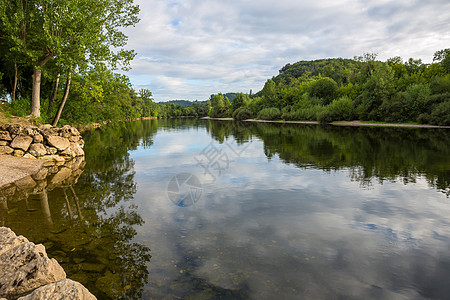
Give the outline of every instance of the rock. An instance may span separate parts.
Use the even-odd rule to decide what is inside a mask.
[[[32,176],[33,179],[37,181],[43,180],[47,177],[48,173],[48,169],[46,168],[42,168],[39,172],[33,175]]]
[[[15,150],[13,155],[16,157],[23,157],[25,153],[23,150],[17,149]]]
[[[7,131],[0,131],[0,140],[11,141],[12,139],[10,133]]]
[[[30,294],[26,296],[20,298],[17,300],[38,300],[42,299],[63,300],[92,300],[97,298],[88,291],[84,286],[79,283],[69,279],[63,279],[59,281],[39,288],[34,291]]]
[[[38,143],[34,143],[29,147],[28,152],[29,153],[34,156],[37,157],[43,156],[47,154],[47,150],[44,146],[43,144]]]
[[[8,141],[0,140],[0,146],[8,146],[9,144],[9,142]]]
[[[33,180],[31,176],[28,176],[21,179],[20,179],[14,183],[19,189],[26,190],[34,188],[36,186],[36,182]]]
[[[13,231],[8,228],[4,227],[0,227],[0,255],[21,244],[30,242],[25,237],[21,236],[16,236],[16,235]]]
[[[32,136],[33,136],[37,133],[36,131],[37,127],[31,126],[25,126],[24,131],[27,135]]]
[[[48,135],[47,140],[50,146],[52,146],[56,148],[60,151],[64,151],[66,149],[70,146],[70,143],[68,139],[58,136],[49,136]]]
[[[72,171],[70,168],[62,167],[53,177],[51,180],[51,184],[56,185],[60,184],[61,183],[68,178],[69,178],[72,172]]]
[[[44,140],[43,136],[41,134],[37,133],[36,133],[33,138],[33,142],[36,143],[42,143]]]
[[[0,255],[0,274],[3,274],[0,278],[0,296],[11,298],[22,296],[41,286],[56,282],[66,277],[65,272],[55,259],[49,259],[43,245],[36,245],[28,241],[10,249]]]
[[[48,155],[54,155],[59,151],[54,147],[45,146]]]
[[[119,275],[117,274],[112,274],[111,272],[107,271],[104,276],[97,279],[96,284],[95,284],[98,289],[107,295],[112,299],[117,299],[120,295],[121,279]]]
[[[70,142],[78,142],[81,138],[81,136],[71,136],[69,139]]]
[[[35,159],[37,158],[32,155],[28,153],[27,153],[22,157],[30,159]]]
[[[72,127],[71,126],[70,130],[72,134],[72,135],[79,136],[80,136],[80,132],[76,129],[78,128]]]
[[[16,124],[11,124],[8,128],[8,130],[11,134],[18,135],[22,133],[24,128],[23,127],[22,125]]]
[[[39,159],[51,161],[58,162],[65,162],[65,159],[62,157],[58,155],[45,155],[40,157],[39,158]]]
[[[47,124],[39,126],[39,130],[42,130],[40,131],[44,130],[51,129],[54,127],[50,124]]]
[[[3,154],[10,154],[14,152],[14,149],[8,146],[0,146],[0,155]]]
[[[17,135],[13,140],[10,145],[10,147],[17,149],[20,149],[24,151],[27,151],[29,147],[33,140],[34,139],[30,136],[24,135]]]

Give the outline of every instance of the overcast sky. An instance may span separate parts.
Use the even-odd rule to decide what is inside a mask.
[[[129,38],[129,48],[136,50],[138,54],[132,64],[132,70],[127,73],[135,89],[146,88],[151,90],[156,102],[176,99],[205,100],[213,93],[260,91],[267,79],[278,74],[278,70],[286,64],[304,60],[338,57],[349,58],[368,52],[377,53],[380,61],[395,56],[420,58],[425,62],[431,62],[435,51],[450,47],[450,0],[423,0],[419,1],[403,0],[388,1],[384,0],[276,0],[177,0],[134,0],[141,7],[140,24],[125,31]]]

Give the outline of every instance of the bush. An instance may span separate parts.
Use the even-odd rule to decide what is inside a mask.
[[[317,97],[325,100],[324,104],[328,104],[335,96],[338,86],[336,82],[333,79],[326,77],[317,80],[311,83],[308,88],[308,92],[311,97]]]
[[[450,101],[446,101],[439,104],[434,107],[430,115],[430,123],[433,124],[444,126],[450,126]]]
[[[235,110],[233,114],[233,118],[236,120],[243,120],[250,119],[254,116],[253,115],[251,111],[248,107],[241,107],[236,110]]]
[[[331,111],[327,110],[325,110],[318,114],[317,121],[322,124],[325,124],[330,123],[336,120],[334,115]]]
[[[258,118],[264,120],[276,120],[281,118],[281,113],[279,109],[275,107],[270,107],[272,108],[266,108],[260,111],[258,115]]]
[[[339,98],[334,100],[327,106],[327,110],[332,113],[334,119],[337,120],[353,120],[354,116],[354,109],[352,101],[349,97],[345,96],[343,96]]]

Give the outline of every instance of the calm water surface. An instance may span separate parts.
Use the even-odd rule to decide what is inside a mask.
[[[77,181],[49,189],[47,211],[41,197],[30,193],[11,198],[0,209],[1,224],[47,247],[49,256],[54,257],[63,265],[69,277],[82,282],[100,299],[408,299],[448,298],[450,294],[450,134],[449,130],[423,129],[327,127],[304,125],[254,124],[219,121],[177,120],[141,121],[93,131],[85,135],[86,166]]]

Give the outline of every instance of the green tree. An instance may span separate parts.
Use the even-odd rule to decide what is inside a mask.
[[[241,93],[237,93],[231,104],[231,112],[233,113],[238,109],[241,107],[246,106],[247,106],[250,100],[249,96],[247,94]]]
[[[112,67],[116,67],[120,63],[125,67],[134,56],[133,52],[122,48],[126,43],[127,38],[119,29],[134,25],[139,21],[138,17],[139,7],[133,4],[133,0],[61,0],[57,1],[47,0],[0,0],[0,17],[4,35],[3,39],[7,40],[15,57],[23,59],[33,67],[32,109],[31,114],[36,117],[40,117],[40,92],[42,72],[49,61],[54,60],[59,67],[68,70],[108,61]]]
[[[338,88],[337,83],[332,79],[327,77],[316,80],[309,85],[308,92],[311,97],[315,97],[323,99],[323,104],[326,105],[332,101],[335,98],[337,89]]]
[[[433,62],[438,62],[444,69],[447,74],[450,74],[450,48],[446,48],[448,49],[445,49],[437,51],[434,53]]]

